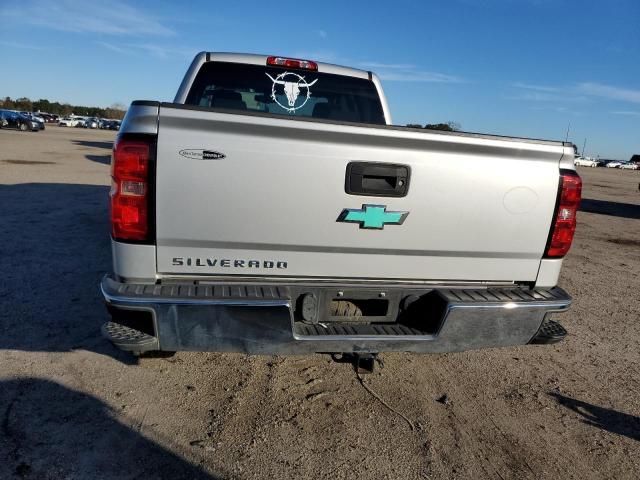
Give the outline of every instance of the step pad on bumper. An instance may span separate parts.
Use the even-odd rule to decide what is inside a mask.
[[[516,304],[543,301],[565,300],[568,296],[562,289],[555,287],[550,289],[535,289],[531,290],[519,289],[496,288],[482,289],[449,289],[439,290],[439,293],[450,303],[459,304],[470,303],[479,304],[512,302]]]
[[[119,283],[107,278],[106,283],[111,293],[132,298],[141,298],[171,300],[186,300],[190,299],[199,300],[210,300],[231,301],[235,300],[248,301],[277,300],[287,300],[291,297],[288,287],[274,286],[246,285],[210,285],[202,284],[194,285],[176,284],[154,285],[130,284]]]
[[[531,340],[530,344],[554,344],[563,340],[569,332],[560,324],[552,320],[545,320],[535,337]]]
[[[154,350],[158,348],[158,339],[154,336],[148,334],[136,329],[111,321],[109,321],[102,326],[102,332],[103,336],[120,348],[129,351],[143,351]]]

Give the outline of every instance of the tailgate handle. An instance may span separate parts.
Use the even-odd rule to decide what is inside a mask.
[[[346,193],[353,195],[358,195],[392,197],[402,197],[406,196],[408,190],[410,173],[409,167],[405,165],[381,163],[369,162],[351,162],[347,165],[346,174],[345,189]]]

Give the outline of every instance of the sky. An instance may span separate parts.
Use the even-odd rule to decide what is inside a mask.
[[[640,0],[497,0],[335,1],[331,0],[235,2],[210,0],[152,1],[22,0],[18,2],[0,0],[0,96],[40,98],[80,105],[105,107],[117,103],[128,105],[134,99],[171,101],[192,58],[200,50],[273,54],[335,63],[375,71],[381,77],[395,124],[455,122],[467,131],[560,140],[567,137],[581,149],[586,138],[586,155],[624,159],[640,151]]]

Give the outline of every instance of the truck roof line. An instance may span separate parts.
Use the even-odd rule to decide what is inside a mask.
[[[202,52],[198,55],[204,55],[206,61],[216,61],[234,63],[239,63],[261,65],[266,66],[268,55],[226,52]],[[317,61],[311,58],[307,59],[317,63],[319,72],[336,74],[349,76],[366,79],[369,79],[370,72],[360,69]]]

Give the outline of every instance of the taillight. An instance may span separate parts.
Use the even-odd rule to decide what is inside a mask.
[[[114,144],[111,169],[112,183],[110,194],[110,206],[112,233],[114,240],[135,241],[148,241],[152,240],[150,205],[151,174],[152,166],[150,162],[153,144],[151,140],[125,137],[118,138]]]
[[[302,69],[314,71],[318,71],[318,66],[316,62],[311,61],[273,56],[269,56],[267,59],[267,65],[279,66],[289,68]]]
[[[547,245],[545,257],[550,258],[557,258],[565,256],[568,252],[571,246],[574,237],[576,226],[576,215],[580,204],[581,196],[582,182],[579,176],[576,172],[568,170],[561,171],[558,204],[554,221]]]

